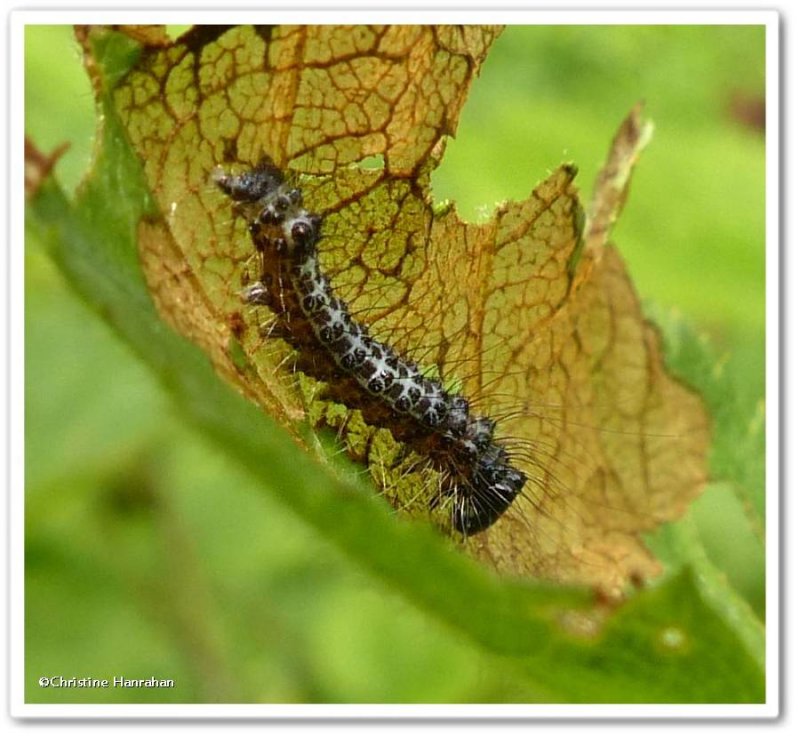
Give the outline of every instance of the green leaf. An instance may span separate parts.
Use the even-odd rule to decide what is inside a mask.
[[[737,588],[744,567],[749,566],[759,580],[758,595],[760,601],[764,578],[764,455],[763,414],[760,422],[753,423],[724,364],[715,359],[708,343],[675,311],[667,312],[650,305],[647,311],[662,330],[667,365],[687,382],[700,391],[708,404],[714,421],[711,461],[712,482],[684,519],[649,536],[649,542],[668,569],[675,570],[690,566],[695,575],[699,593],[742,638],[752,656],[764,668],[766,650],[764,625]],[[699,528],[703,527],[705,507],[714,527],[728,525],[729,535],[715,538],[732,542],[723,555],[712,559],[706,549]],[[737,527],[736,513],[748,523]]]

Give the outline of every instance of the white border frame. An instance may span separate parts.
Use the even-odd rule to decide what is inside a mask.
[[[9,163],[10,220],[9,293],[10,309],[10,480],[11,484],[9,569],[10,579],[10,714],[15,717],[62,718],[386,718],[439,718],[452,719],[485,718],[767,718],[779,715],[780,501],[778,492],[780,479],[780,290],[780,179],[779,156],[780,132],[780,81],[779,14],[775,11],[720,11],[562,10],[558,11],[482,10],[323,10],[313,8],[316,24],[365,22],[396,23],[424,22],[428,23],[485,22],[525,25],[667,25],[679,24],[758,25],[766,26],[767,112],[766,232],[767,356],[766,432],[767,436],[767,621],[767,697],[764,705],[571,705],[426,705],[331,705],[83,704],[25,704],[23,679],[14,677],[24,673],[24,463],[24,253],[24,194],[20,185],[24,171],[24,152],[20,144],[24,134],[24,26],[70,23],[142,23],[142,11],[121,10],[47,11],[15,11],[10,14],[9,33],[10,130]],[[183,24],[226,22],[304,23],[309,20],[307,9],[263,11],[146,11],[146,23]]]

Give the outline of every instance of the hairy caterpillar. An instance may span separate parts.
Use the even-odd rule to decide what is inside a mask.
[[[280,335],[299,351],[298,368],[313,378],[332,382],[332,396],[347,407],[360,410],[368,424],[389,428],[394,438],[429,459],[433,467],[443,474],[441,495],[451,500],[451,522],[454,529],[468,536],[488,528],[508,509],[527,482],[527,476],[515,466],[504,446],[495,439],[495,420],[471,413],[468,399],[457,393],[448,391],[440,381],[424,376],[418,366],[387,344],[372,337],[368,329],[352,317],[347,304],[333,293],[330,281],[320,268],[317,246],[322,237],[323,218],[304,209],[301,190],[287,186],[283,173],[267,159],[253,169],[236,176],[217,169],[212,177],[219,188],[235,202],[237,211],[247,218],[249,232],[259,257],[259,279],[244,290],[243,297],[248,304],[268,306],[278,315]]]

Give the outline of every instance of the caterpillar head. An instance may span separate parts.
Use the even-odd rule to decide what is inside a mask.
[[[302,195],[299,189],[286,185],[283,173],[275,167],[271,160],[265,159],[254,169],[238,174],[228,173],[218,166],[212,173],[212,180],[235,204],[235,211],[247,218],[250,234],[260,245],[260,250],[265,251],[271,244],[279,253],[298,254],[309,254],[320,237],[322,218],[302,208]]]
[[[284,183],[284,174],[268,159],[263,159],[257,167],[237,175],[226,172],[220,167],[216,167],[211,174],[212,181],[227,195],[237,203],[255,203],[275,193]]]

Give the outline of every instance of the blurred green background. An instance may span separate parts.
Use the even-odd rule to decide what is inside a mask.
[[[26,241],[26,677],[28,702],[135,700],[162,701],[475,702],[548,700],[548,693],[518,676],[504,660],[486,654],[366,574],[282,508],[249,477],[173,413],[168,395],[113,332],[73,294],[38,242]],[[644,100],[657,131],[636,172],[629,202],[614,235],[643,298],[662,308],[676,307],[706,334],[736,380],[732,400],[756,417],[764,397],[764,136],[759,117],[764,95],[764,29],[753,27],[562,27],[510,27],[492,49],[433,184],[436,199],[453,198],[463,218],[476,218],[497,200],[523,197],[562,160],[579,164],[579,185],[587,195],[616,128],[636,100]],[[88,163],[94,126],[93,98],[69,27],[29,27],[26,33],[25,132],[45,151],[66,140],[72,144],[56,173],[68,190],[75,187]],[[764,553],[729,485],[714,484],[692,509],[710,555],[758,614],[763,615]],[[39,675],[175,678],[174,691],[44,690],[35,685]]]

